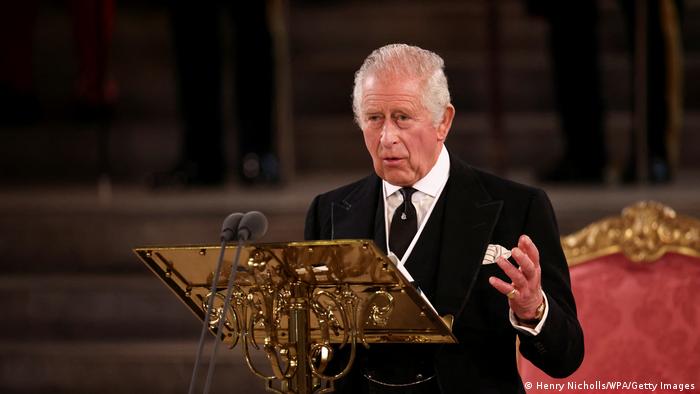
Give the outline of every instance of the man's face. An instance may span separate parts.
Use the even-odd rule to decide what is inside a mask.
[[[423,105],[421,98],[421,81],[414,79],[408,79],[397,76],[380,78],[370,74],[364,81],[360,112],[360,123],[366,146],[372,158],[375,171],[379,177],[397,186],[411,186],[426,175],[436,162],[454,116],[454,107],[448,105],[441,121],[436,126],[430,112]]]

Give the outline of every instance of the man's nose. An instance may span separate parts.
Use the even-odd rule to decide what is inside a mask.
[[[398,131],[393,122],[389,122],[384,123],[382,130],[381,137],[381,144],[387,146],[392,145],[398,142]]]

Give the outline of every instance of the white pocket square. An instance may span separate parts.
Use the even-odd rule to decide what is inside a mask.
[[[489,244],[488,246],[482,262],[482,265],[495,263],[498,257],[502,256],[506,259],[510,258],[511,254],[511,251],[498,244]]]

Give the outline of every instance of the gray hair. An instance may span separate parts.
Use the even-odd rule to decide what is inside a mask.
[[[365,60],[360,68],[355,74],[353,93],[353,110],[356,122],[361,125],[360,111],[364,81],[369,75],[386,76],[402,76],[421,80],[423,91],[422,103],[432,115],[434,124],[438,124],[442,119],[445,109],[451,102],[447,81],[444,71],[444,61],[440,56],[433,52],[418,47],[405,44],[389,44],[373,51]]]

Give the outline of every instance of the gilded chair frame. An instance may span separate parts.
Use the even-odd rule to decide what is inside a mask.
[[[561,243],[569,265],[571,267],[596,258],[616,253],[622,253],[631,261],[637,263],[652,263],[667,253],[671,252],[700,258],[700,220],[677,214],[672,208],[655,201],[641,201],[624,208],[620,216],[613,216],[597,221],[574,233],[561,238]]]

